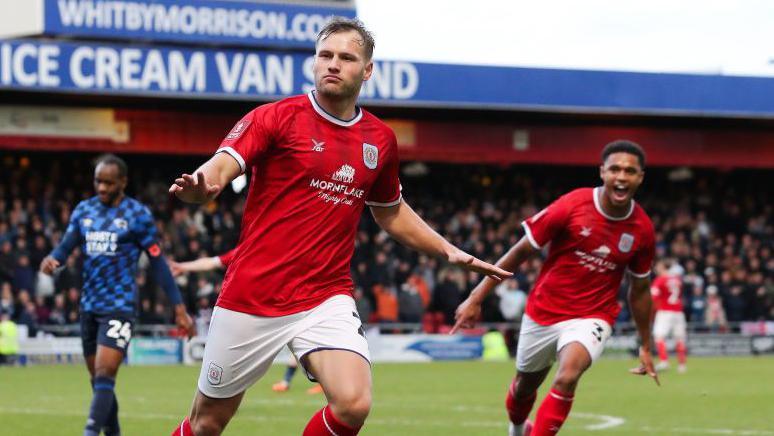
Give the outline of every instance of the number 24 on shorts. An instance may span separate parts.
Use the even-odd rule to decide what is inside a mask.
[[[131,338],[132,333],[131,330],[131,322],[123,322],[119,320],[110,320],[108,323],[110,326],[106,333],[107,336],[114,339],[122,338],[128,342]]]

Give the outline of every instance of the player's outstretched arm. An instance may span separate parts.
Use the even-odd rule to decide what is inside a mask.
[[[223,264],[218,256],[211,257],[204,257],[192,261],[182,262],[179,263],[172,260],[168,261],[169,268],[174,278],[183,274],[191,272],[196,272],[209,271],[223,268]]]
[[[439,258],[445,259],[450,263],[491,277],[497,281],[511,276],[511,273],[481,260],[459,249],[447,241],[437,233],[425,222],[419,217],[407,203],[401,201],[398,205],[387,207],[371,207],[371,211],[378,225],[393,237],[403,244],[411,248]]]
[[[195,171],[193,175],[185,173],[178,177],[170,187],[168,192],[175,195],[182,201],[190,203],[204,203],[216,197],[221,192],[223,188],[241,173],[241,168],[238,162],[232,157],[226,153],[217,153]]]
[[[651,351],[651,330],[650,323],[652,308],[652,301],[650,291],[651,282],[649,277],[637,277],[630,275],[631,283],[628,296],[631,312],[639,335],[642,343],[639,354],[640,360],[640,367],[631,370],[632,374],[644,375],[648,375],[653,378],[657,385],[661,385],[654,367]]]
[[[486,297],[498,283],[489,277],[485,277],[471,292],[468,298],[459,305],[455,313],[455,324],[449,334],[453,334],[460,328],[472,328],[480,318],[481,304]],[[514,271],[522,263],[534,254],[538,252],[530,243],[527,237],[522,237],[522,239],[509,250],[495,265],[505,270]]]

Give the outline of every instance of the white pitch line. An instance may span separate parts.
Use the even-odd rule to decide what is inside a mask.
[[[625,420],[624,418],[606,415],[577,412],[571,412],[570,417],[571,418],[591,419],[600,420],[601,422],[594,424],[584,426],[583,428],[590,431],[603,430],[616,427],[624,424]]]
[[[500,421],[467,421],[462,423],[445,421],[413,419],[388,419],[374,418],[368,420],[366,424],[382,426],[397,426],[414,427],[419,426],[485,428],[505,428],[505,423]],[[644,427],[629,429],[627,431],[663,434],[689,434],[751,436],[774,436],[774,431],[762,430],[754,430],[678,427],[670,428]],[[608,415],[574,412],[570,416],[580,419],[597,419],[603,422],[584,426],[584,430],[595,431],[604,430],[622,425],[626,420]],[[0,414],[12,414],[79,417],[84,417],[84,413],[72,411],[65,411],[35,408],[24,408],[0,407]],[[256,422],[280,421],[287,422],[298,422],[298,416],[281,416],[274,414],[269,416],[240,414],[238,419]],[[122,412],[120,416],[131,419],[166,420],[176,423],[180,415],[150,413],[128,413]],[[286,404],[294,404],[293,399]]]
[[[774,431],[762,430],[750,430],[728,429],[715,429],[709,428],[705,429],[681,427],[665,428],[649,427],[645,426],[636,430],[651,433],[662,433],[667,432],[671,434],[677,433],[700,434],[710,434],[742,436],[774,436]]]

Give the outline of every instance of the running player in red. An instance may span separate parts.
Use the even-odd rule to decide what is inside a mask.
[[[625,274],[629,274],[631,282],[629,301],[642,343],[640,352],[641,366],[632,372],[649,375],[658,381],[650,353],[650,326],[651,304],[649,275],[654,254],[654,232],[652,223],[642,208],[632,199],[644,176],[645,154],[634,142],[620,140],[609,144],[603,150],[600,171],[603,186],[573,190],[522,223],[526,235],[496,264],[503,269],[514,270],[527,259],[547,247],[548,254],[533,290],[529,295],[521,327],[517,351],[517,374],[507,392],[506,406],[510,421],[509,435],[555,435],[569,414],[579,378],[601,354],[619,310],[617,299],[618,290]],[[482,301],[495,286],[496,281],[485,278],[458,308],[453,332],[462,327],[472,327],[480,315]],[[549,392],[538,409],[534,426],[527,419],[536,398],[536,393],[557,357],[559,366]]]
[[[512,275],[456,248],[436,233],[401,199],[396,138],[391,129],[355,104],[363,82],[372,74],[373,38],[358,20],[336,19],[327,24],[318,37],[313,67],[315,87],[310,93],[259,107],[242,118],[226,136],[216,154],[192,175],[183,174],[169,189],[184,202],[203,203],[216,196],[224,186],[250,166],[253,174],[244,212],[240,240],[213,314],[195,399],[190,415],[175,431],[173,435],[220,435],[236,411],[246,389],[262,377],[279,350],[287,344],[310,378],[322,384],[328,403],[311,418],[303,432],[304,436],[357,435],[371,408],[371,377],[368,347],[352,295],[354,287],[349,273],[355,234],[362,211],[367,204],[379,226],[405,245],[471,270],[501,279]]]
[[[678,361],[678,372],[683,373],[687,371],[686,342],[686,319],[683,311],[682,292],[683,286],[681,277],[677,274],[672,274],[669,263],[665,261],[656,262],[656,277],[651,287],[651,294],[653,298],[656,312],[653,327],[653,335],[659,357],[659,361],[655,367],[658,371],[668,370],[669,365],[666,339],[671,335],[674,340]]]

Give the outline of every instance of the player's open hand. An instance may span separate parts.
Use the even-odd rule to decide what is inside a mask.
[[[184,268],[179,263],[172,260],[168,260],[168,265],[173,276],[173,277],[177,277],[181,275],[185,272]]]
[[[169,189],[169,193],[173,194],[182,201],[190,203],[196,203],[201,204],[217,196],[221,189],[219,185],[210,185],[206,183],[205,177],[202,172],[198,172],[193,175],[185,174],[175,180]]]
[[[656,371],[654,367],[652,356],[649,350],[643,347],[640,347],[639,358],[640,356],[640,366],[636,368],[630,369],[630,373],[637,375],[648,375],[653,378],[656,384],[660,387],[660,382]]]
[[[466,269],[486,275],[499,282],[506,278],[510,278],[513,274],[496,266],[483,261],[461,250],[457,249],[448,255],[448,262]]]
[[[454,334],[461,328],[472,328],[480,318],[481,310],[481,305],[470,298],[468,298],[460,304],[456,310],[455,315],[455,324],[448,334]]]
[[[178,328],[184,331],[189,339],[196,335],[196,328],[194,323],[192,319],[186,310],[184,304],[178,304],[175,309],[175,322]]]
[[[51,256],[46,256],[42,261],[40,267],[40,271],[48,275],[52,275],[55,269],[60,266],[60,262]]]

